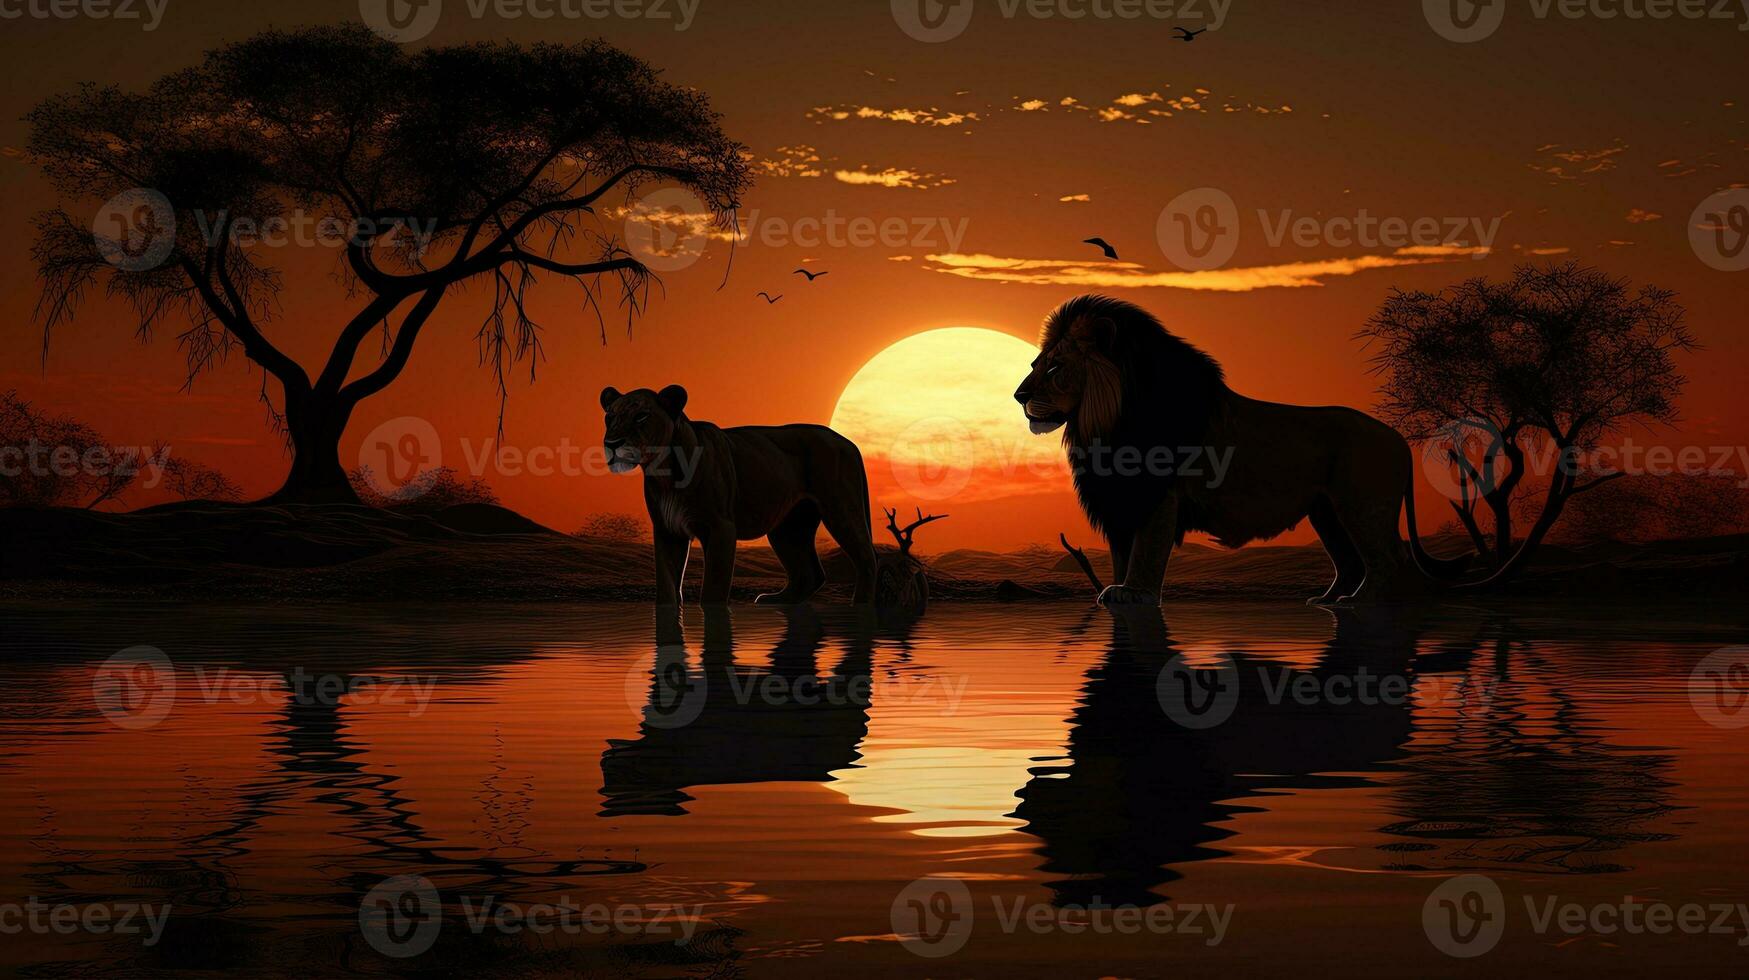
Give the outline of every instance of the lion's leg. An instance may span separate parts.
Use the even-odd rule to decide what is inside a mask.
[[[846,554],[853,566],[856,578],[853,601],[859,604],[873,603],[876,591],[876,560],[867,511],[866,497],[859,497],[853,501],[830,499],[821,500],[819,504],[825,527]]]
[[[1401,502],[1400,497],[1357,501],[1339,499],[1334,502],[1339,522],[1348,530],[1365,566],[1365,576],[1359,587],[1343,598],[1343,602],[1379,601],[1400,598],[1412,590],[1418,576],[1413,579],[1405,575],[1403,544],[1398,534],[1397,525]]]
[[[1133,536],[1121,533],[1112,537],[1108,537],[1108,546],[1113,568],[1113,575],[1112,582],[1117,585],[1125,582],[1128,570]]]
[[[787,580],[786,587],[780,592],[762,594],[755,599],[756,603],[794,604],[803,602],[815,594],[825,582],[825,575],[817,554],[815,539],[821,520],[819,508],[811,500],[803,500],[768,534],[768,541],[785,569]]]
[[[703,539],[705,566],[700,600],[705,603],[728,603],[730,595],[737,543],[734,523],[725,521],[711,528]]]
[[[1355,591],[1365,578],[1366,567],[1360,553],[1351,536],[1337,517],[1334,507],[1327,497],[1320,496],[1309,509],[1308,516],[1334,567],[1335,579],[1324,594],[1308,601],[1313,604],[1330,604]]]
[[[690,547],[690,538],[673,534],[656,522],[654,536],[655,569],[656,575],[656,604],[660,607],[678,607],[681,602],[681,590]]]
[[[1109,586],[1101,592],[1098,602],[1102,605],[1158,605],[1162,586],[1171,550],[1176,543],[1177,512],[1178,506],[1176,497],[1168,496],[1137,532],[1127,560],[1123,583]]]

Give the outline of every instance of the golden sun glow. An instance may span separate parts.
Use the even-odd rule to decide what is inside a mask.
[[[1064,476],[1063,454],[1057,439],[1032,436],[1012,395],[1037,353],[1035,346],[1003,332],[988,329],[956,327],[931,330],[894,343],[866,363],[851,380],[838,400],[830,425],[862,447],[877,498],[890,488],[921,501],[979,501],[1061,489]]]

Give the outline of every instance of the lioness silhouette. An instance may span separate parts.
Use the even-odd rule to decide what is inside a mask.
[[[659,391],[640,389],[623,394],[611,386],[602,390],[600,402],[606,414],[605,448],[613,472],[644,471],[644,494],[653,533],[657,604],[677,607],[692,539],[699,539],[704,550],[703,603],[728,602],[738,541],[767,537],[789,580],[782,591],[758,596],[756,602],[798,603],[814,595],[827,581],[814,542],[822,522],[855,567],[855,603],[870,603],[874,600],[876,560],[872,536],[868,487],[861,454],[855,443],[825,426],[801,424],[723,428],[686,417],[687,391],[672,384]]]

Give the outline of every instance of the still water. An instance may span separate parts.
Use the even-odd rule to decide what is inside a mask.
[[[939,604],[915,622],[868,618],[848,608],[689,610],[678,634],[637,605],[0,608],[8,683],[0,688],[0,971],[47,976],[226,970],[250,975],[935,976],[1245,976],[1304,970],[1387,977],[1497,973],[1741,975],[1749,961],[1749,791],[1749,659],[1740,628],[1704,611],[1640,615],[1584,609],[1341,613],[1281,604],[1185,604],[1124,616],[1069,604]]]

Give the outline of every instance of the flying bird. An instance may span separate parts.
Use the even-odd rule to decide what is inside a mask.
[[[808,281],[811,282],[820,277],[829,274],[829,270],[824,270],[817,273],[810,272],[804,268],[799,268],[792,274],[801,274],[807,277]]]
[[[1183,27],[1174,28],[1180,33],[1180,36],[1174,39],[1186,42],[1192,42],[1201,34],[1206,32],[1209,28],[1205,28],[1195,31],[1191,31]]]
[[[762,298],[764,298],[768,305],[775,303],[783,298],[781,294],[775,297],[770,296],[770,294],[764,291],[760,291],[757,295]]]
[[[1106,257],[1116,261],[1119,257],[1115,248],[1108,243],[1103,238],[1095,237],[1084,240],[1084,243],[1094,245],[1100,248]]]

